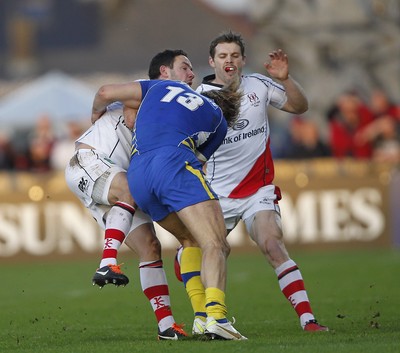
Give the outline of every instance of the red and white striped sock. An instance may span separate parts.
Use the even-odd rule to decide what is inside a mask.
[[[160,332],[164,331],[173,325],[175,322],[170,305],[170,301],[169,290],[166,275],[163,266],[162,260],[147,262],[140,262],[139,266],[140,272],[140,278],[142,289],[151,304],[157,320]]]
[[[315,319],[311,307],[300,270],[295,262],[290,259],[275,269],[276,274],[278,278],[279,285],[282,292],[292,305],[300,319],[300,323],[303,329],[307,321]]]
[[[117,257],[118,251],[121,245],[130,229],[132,223],[132,219],[136,209],[130,205],[122,202],[116,202],[114,206],[110,210],[107,216],[102,258],[99,268],[109,265],[117,265]]]

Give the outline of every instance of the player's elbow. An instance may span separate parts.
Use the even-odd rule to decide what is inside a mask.
[[[296,111],[295,113],[298,114],[302,114],[306,112],[309,108],[309,105],[308,100],[306,97],[302,97],[304,98],[299,100],[298,101],[296,105],[294,105],[294,107]]]
[[[106,102],[110,102],[113,100],[112,97],[112,90],[111,90],[109,85],[104,85],[100,87],[97,93],[97,95],[101,100]]]
[[[296,114],[301,114],[305,113],[308,109],[309,107],[307,99],[297,110]]]

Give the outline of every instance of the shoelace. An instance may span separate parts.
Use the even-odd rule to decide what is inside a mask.
[[[109,264],[108,267],[110,267],[111,270],[116,273],[121,274],[122,274],[121,268],[120,268],[123,264],[123,263],[119,265],[113,265]]]
[[[229,321],[227,318],[227,323],[230,323],[228,324],[234,325],[236,321],[235,318],[236,317],[232,317],[232,321]],[[213,321],[209,323],[208,323],[207,327],[208,326],[213,323],[215,322]],[[218,323],[218,321],[216,320],[214,321]]]
[[[172,329],[178,333],[184,336],[188,336],[186,332],[183,330],[184,324],[179,325],[179,324],[174,323],[172,326]]]

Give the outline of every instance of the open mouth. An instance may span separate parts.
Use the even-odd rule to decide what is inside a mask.
[[[227,72],[231,72],[235,70],[235,68],[233,67],[225,67],[225,71]]]

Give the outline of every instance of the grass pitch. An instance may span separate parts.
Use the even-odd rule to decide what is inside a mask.
[[[124,262],[124,272],[130,277],[131,283],[125,288],[106,286],[101,290],[91,285],[91,278],[99,260],[93,258],[80,261],[45,263],[2,264],[0,300],[0,352],[83,353],[123,352],[160,353],[198,352],[223,353],[247,352],[336,353],[346,352],[359,353],[379,352],[383,353],[400,352],[400,250],[358,250],[311,252],[292,252],[292,256],[301,269],[315,315],[321,323],[330,327],[331,332],[308,333],[301,331],[296,314],[280,291],[275,274],[257,250],[251,253],[239,254],[233,249],[229,261],[227,300],[229,315],[236,317],[235,328],[248,337],[249,341],[200,341],[190,338],[183,341],[156,341],[157,325],[149,303],[141,291],[137,267],[137,258],[125,252],[119,259]],[[182,284],[174,279],[172,254],[166,254],[164,263],[169,281],[173,311],[177,323],[186,323],[186,328],[190,333],[192,321],[192,311]]]

